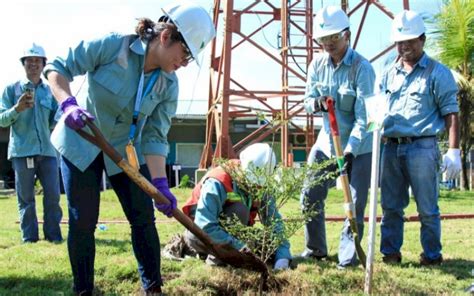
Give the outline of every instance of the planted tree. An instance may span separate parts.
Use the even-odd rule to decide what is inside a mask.
[[[243,191],[253,198],[253,204],[258,204],[258,219],[264,223],[259,223],[252,227],[240,223],[238,217],[230,218],[222,217],[220,221],[225,230],[246,244],[246,246],[264,262],[269,261],[281,243],[288,240],[310,219],[315,215],[316,211],[311,208],[303,212],[299,209],[285,217],[284,222],[276,209],[281,209],[292,199],[299,199],[303,188],[316,185],[328,178],[335,177],[335,172],[316,178],[314,173],[325,168],[332,162],[331,160],[321,164],[304,165],[300,168],[286,167],[279,165],[273,170],[267,170],[263,168],[254,168],[246,172],[233,161],[221,159],[216,162],[227,172]],[[258,186],[255,181],[255,177],[261,180]]]

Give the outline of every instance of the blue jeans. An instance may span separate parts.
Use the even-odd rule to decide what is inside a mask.
[[[380,249],[382,254],[389,255],[399,253],[403,244],[404,216],[404,209],[409,205],[409,185],[412,189],[421,223],[420,238],[425,257],[429,259],[438,259],[441,254],[441,230],[440,215],[438,205],[438,178],[440,156],[436,137],[418,139],[409,144],[403,144],[385,143],[382,155],[381,190],[381,202],[383,213],[381,228],[381,244]]]
[[[92,291],[94,286],[95,231],[99,215],[100,191],[101,176],[105,166],[102,152],[86,170],[82,172],[66,159],[61,156],[61,167],[64,185],[68,200],[69,219],[68,248],[74,281],[74,292]],[[143,288],[147,290],[162,285],[160,270],[160,244],[158,235],[155,225],[154,209],[152,199],[148,196],[132,181],[123,172],[109,177],[110,182],[119,199],[124,212],[131,226],[131,235],[133,251],[138,263],[138,268]],[[148,180],[150,177],[147,168],[143,165],[139,170]]]
[[[27,168],[27,157],[12,158],[12,166],[15,172],[15,185],[18,201],[20,220],[20,226],[22,233],[22,240],[25,242],[35,242],[39,240],[38,227],[35,198],[35,174],[42,186],[44,195],[43,199],[44,219],[43,231],[46,240],[53,241],[62,241],[62,237],[60,227],[60,222],[62,218],[62,211],[59,204],[60,199],[59,182],[59,171],[56,157],[38,156],[33,156],[33,168]]]
[[[326,239],[325,216],[324,208],[329,188],[334,185],[334,180],[328,180],[311,188],[306,188],[301,195],[300,201],[304,211],[305,207],[305,201],[308,205],[312,205],[317,214],[305,226],[305,251],[320,257],[328,256]],[[359,233],[359,238],[362,239],[364,227],[363,221],[370,183],[371,152],[355,157],[352,164],[351,180],[350,185],[352,196],[356,209],[356,214]],[[355,247],[348,219],[346,219],[341,233],[338,256],[340,265],[352,265],[356,264],[356,258]],[[314,156],[314,162],[319,163],[329,159],[322,151],[317,150]],[[327,168],[316,173],[315,177],[327,174],[328,172],[336,170],[335,165]],[[341,205],[343,204],[343,200],[341,200]]]

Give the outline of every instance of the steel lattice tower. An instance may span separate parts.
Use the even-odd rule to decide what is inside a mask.
[[[262,1],[258,0],[252,1],[214,0],[213,20],[218,31],[224,33],[212,42],[205,146],[200,161],[200,168],[204,169],[212,165],[212,160],[219,157],[232,158],[246,145],[264,140],[273,134],[278,135],[282,163],[287,166],[292,164],[292,150],[303,149],[308,152],[315,140],[313,116],[305,113],[302,105],[306,79],[306,68],[312,59],[314,53],[322,50],[312,37],[313,19],[315,12],[322,7],[313,7],[313,0]],[[278,66],[280,73],[268,73],[281,82],[275,89],[262,90],[249,86],[239,74],[237,67],[233,66],[237,62],[245,63],[245,60],[234,60],[237,51],[245,46],[249,46],[261,55],[268,65],[273,64]],[[346,11],[350,18],[356,13],[360,14],[357,29],[352,31],[352,48],[357,49],[367,17],[374,10],[392,19],[394,14],[377,0],[350,1],[354,8],[350,8],[348,0],[341,0],[341,8]],[[261,126],[237,143],[232,143],[229,133],[229,124],[234,118],[267,118]],[[276,23],[280,28],[278,51],[268,47],[265,31]],[[289,146],[290,135],[305,135],[306,145],[299,147]],[[378,59],[395,47],[391,44],[372,57],[368,57],[371,62]],[[409,0],[401,0],[402,9],[409,9]],[[293,122],[297,120],[305,122],[306,127],[302,128]],[[245,68],[250,71],[254,66],[250,64],[238,69]],[[258,33],[265,37],[264,41],[257,39]],[[253,17],[253,21],[247,20]],[[238,4],[239,8],[234,7]]]

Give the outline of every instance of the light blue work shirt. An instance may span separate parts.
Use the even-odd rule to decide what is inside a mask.
[[[57,103],[51,93],[49,86],[40,81],[36,88],[32,82],[25,78],[25,79],[9,85],[4,90],[0,104],[0,127],[10,127],[10,133],[8,149],[8,159],[16,157],[27,157],[37,155],[56,157],[56,152],[50,140],[51,131],[55,125],[54,117],[58,107]],[[15,110],[15,105],[23,93],[26,87],[31,88],[35,88],[34,96],[34,107],[27,109],[20,113]]]
[[[364,102],[365,99],[373,94],[375,79],[375,73],[370,63],[362,56],[350,48],[348,48],[340,64],[336,66],[332,63],[328,53],[317,54],[308,67],[308,71],[305,98],[304,103],[305,108],[308,113],[315,113],[314,103],[316,98],[322,96],[332,96],[335,100],[335,111],[339,129],[342,148],[344,152],[351,153],[355,156],[366,153],[371,152],[372,146],[372,134],[366,132],[366,112]],[[331,135],[328,114],[323,111],[323,125],[315,144],[317,149],[323,151],[327,155],[330,150],[331,156],[335,154],[334,146]],[[326,145],[330,149],[323,149]]]
[[[66,58],[57,58],[45,67],[45,73],[55,70],[72,82],[74,76],[87,74],[88,82],[88,94],[86,98],[77,98],[79,105],[96,117],[94,122],[109,142],[121,155],[125,157],[125,147],[129,140],[129,134],[137,90],[143,67],[143,62],[147,45],[139,39],[137,35],[124,35],[112,33],[103,38],[87,42],[81,42],[75,49],[70,49]],[[143,97],[140,107],[137,128],[135,134],[135,146],[140,164],[144,163],[144,155],[158,155],[166,157],[169,151],[167,139],[167,135],[171,124],[171,119],[176,113],[178,94],[178,82],[176,74],[160,71],[158,78],[151,91]],[[62,116],[53,134],[52,141],[57,150],[83,172],[99,154],[99,149],[82,138],[73,130],[66,127]],[[113,175],[121,172],[120,168],[107,157],[105,157],[105,166],[108,174]],[[146,73],[144,85],[148,83],[151,73]]]
[[[400,61],[394,64],[383,74],[380,86],[380,91],[387,94],[388,98],[388,113],[384,120],[384,128],[383,135],[387,137],[404,137],[433,136],[444,130],[445,126],[444,116],[451,113],[455,113],[459,112],[456,95],[458,90],[456,83],[452,74],[448,68],[423,54],[420,60],[415,65],[409,74],[403,68]]]
[[[223,208],[228,196],[223,184],[214,178],[209,178],[202,184],[201,193],[196,209],[194,221],[198,227],[199,227],[208,234],[213,241],[217,243],[229,243],[236,249],[241,249],[244,245],[244,243],[228,233],[220,226],[219,219],[220,214],[223,212]],[[274,199],[270,198],[268,208],[268,217],[274,217],[277,224],[276,229],[278,232],[283,231],[283,223],[281,219],[281,216],[275,206]],[[291,259],[290,248],[289,242],[286,239],[277,249],[275,253],[275,260],[282,259]],[[243,194],[234,183],[234,193],[241,195]]]

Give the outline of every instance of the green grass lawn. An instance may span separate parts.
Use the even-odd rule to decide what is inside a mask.
[[[444,264],[437,267],[426,268],[418,266],[418,255],[422,252],[419,240],[419,222],[405,223],[405,239],[403,249],[403,263],[398,266],[388,266],[382,263],[380,253],[376,252],[374,282],[374,294],[381,295],[393,294],[416,295],[465,294],[464,290],[474,281],[474,277],[471,273],[474,268],[474,220],[443,220],[442,225],[442,236]],[[21,244],[16,197],[0,197],[0,295],[70,295],[72,279],[68,258],[66,243],[52,244],[43,240],[35,244]],[[342,222],[327,222],[327,231],[330,256],[328,261],[318,262],[310,261],[298,262],[294,269],[277,273],[274,277],[282,283],[280,291],[281,295],[336,294],[362,294],[364,285],[364,271],[362,267],[340,270],[336,268],[338,241]],[[140,283],[130,243],[130,230],[127,223],[107,223],[104,230],[96,229],[96,241],[95,282],[97,295],[127,295],[140,293]],[[189,259],[182,262],[162,260],[162,274],[165,281],[164,292],[173,295],[191,295],[200,294],[231,295],[256,293],[255,286],[258,276],[246,271],[211,267],[196,259]],[[474,213],[474,192],[441,192],[440,205],[442,213]],[[124,221],[125,217],[113,192],[109,191],[102,194],[100,221]],[[157,212],[157,225],[162,247],[175,234],[182,232],[184,227]],[[341,191],[332,190],[326,204],[327,216],[343,216]],[[302,228],[291,240],[293,254],[297,256],[303,249],[304,237]],[[299,211],[298,201],[294,200],[282,211],[284,215]],[[182,204],[191,190],[173,189]],[[416,214],[415,203],[412,199],[406,212],[407,216]],[[64,220],[68,220],[65,197],[61,202],[64,213]],[[37,198],[38,216],[42,217],[41,198]],[[67,224],[62,224],[63,235],[67,236]],[[380,227],[377,231],[377,244],[380,239]],[[365,239],[362,246],[366,249],[367,243]]]

